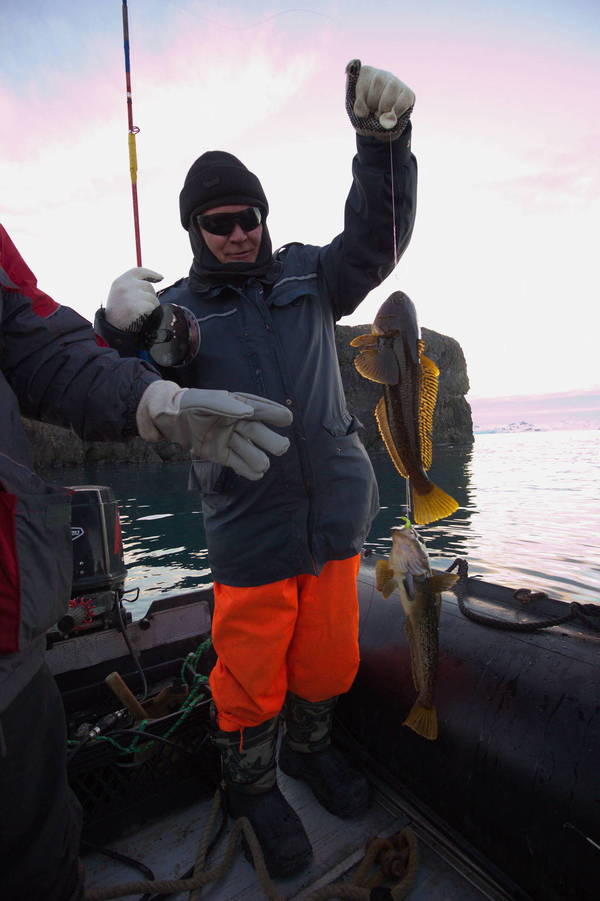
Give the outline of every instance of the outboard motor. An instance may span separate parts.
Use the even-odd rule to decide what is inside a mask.
[[[72,508],[71,535],[73,543],[73,570],[72,597],[105,590],[117,590],[123,588],[126,572],[124,561],[120,521],[118,507],[114,493],[110,487],[93,485],[67,487],[72,494]]]
[[[73,573],[71,595],[68,611],[47,635],[51,642],[83,632],[116,626],[125,615],[121,607],[126,571],[124,560],[119,513],[116,499],[111,487],[94,485],[66,486],[72,494],[71,534],[73,545]]]

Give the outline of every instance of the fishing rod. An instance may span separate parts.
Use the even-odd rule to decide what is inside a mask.
[[[122,0],[122,12],[126,86],[126,95],[128,122],[128,134],[129,162],[131,182],[136,256],[137,266],[142,267],[141,247],[137,185],[137,165],[136,136],[140,130],[133,122],[133,114],[131,80],[129,42],[129,29],[127,0]]]
[[[186,365],[196,356],[200,343],[200,330],[196,317],[184,308],[172,303],[161,304],[160,311],[154,318],[149,317],[143,329],[147,343],[146,347],[152,360],[162,366]],[[137,185],[137,165],[136,136],[140,130],[133,122],[128,12],[127,0],[122,0],[123,39],[124,47],[128,125],[128,139],[136,255],[136,266],[142,266]]]

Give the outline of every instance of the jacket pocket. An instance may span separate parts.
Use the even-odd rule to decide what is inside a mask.
[[[0,653],[12,653],[19,651],[57,622],[66,610],[71,590],[73,561],[70,529],[71,517],[70,495],[65,491],[49,489],[46,493],[17,495],[7,491],[0,491],[0,525],[2,536],[2,558],[0,566]]]
[[[325,430],[334,438],[342,438],[353,434],[364,427],[358,418],[347,411],[344,411],[340,418],[334,421],[329,422],[324,425]]]
[[[208,461],[193,460],[188,483],[189,490],[201,491],[203,503],[213,509],[220,509],[229,501],[227,492],[230,485],[233,472],[230,467]]]
[[[193,460],[188,485],[189,490],[198,490],[204,495],[217,494],[222,492],[226,483],[228,467],[209,461]]]

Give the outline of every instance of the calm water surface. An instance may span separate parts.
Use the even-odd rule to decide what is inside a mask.
[[[477,435],[473,447],[447,447],[435,449],[431,478],[457,499],[461,508],[449,518],[420,529],[433,561],[443,566],[458,556],[468,558],[471,573],[505,585],[544,590],[558,599],[600,602],[600,431],[558,431]],[[62,484],[110,484],[119,499],[128,576],[126,588],[140,588],[140,599],[131,606],[134,617],[141,616],[151,601],[169,592],[186,592],[211,581],[198,494],[186,491],[188,464],[138,466],[95,466],[48,471],[45,476]],[[378,554],[386,554],[390,546],[390,530],[403,514],[404,484],[384,453],[373,462],[379,483],[382,509],[375,520],[366,545]]]

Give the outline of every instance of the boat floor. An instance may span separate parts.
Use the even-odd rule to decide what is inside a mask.
[[[342,820],[326,812],[318,803],[306,785],[279,773],[279,783],[285,795],[301,817],[315,852],[310,866],[297,876],[274,882],[282,899],[305,899],[316,889],[333,882],[349,880],[353,871],[364,856],[365,844],[370,838],[391,836],[409,824],[409,818],[385,791],[376,790],[374,803],[364,818],[357,820]],[[194,862],[211,806],[211,798],[170,814],[109,846],[143,863],[152,869],[157,879],[180,879]],[[417,827],[419,842],[419,866],[416,882],[408,897],[413,901],[476,901],[497,895],[480,890],[457,865],[442,858]],[[258,901],[265,897],[252,866],[247,862],[240,848],[232,867],[221,880],[204,888],[200,897],[214,901]],[[143,879],[138,871],[97,852],[84,856],[87,890]],[[209,869],[215,866],[222,860],[229,832],[228,828],[209,858]],[[169,897],[181,901],[189,895],[185,892]]]

